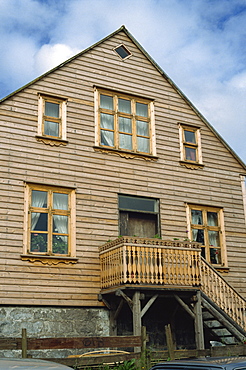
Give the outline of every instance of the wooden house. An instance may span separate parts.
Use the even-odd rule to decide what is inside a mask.
[[[141,325],[146,325],[152,348],[163,348],[165,344],[164,326],[170,323],[177,348],[204,348],[212,340],[233,343],[242,341],[246,334],[246,262],[245,187],[246,166],[221,137],[126,29],[122,28],[3,99],[0,104],[1,192],[0,229],[1,233],[0,286],[0,337],[17,335],[21,327],[26,327],[33,336],[136,334],[140,333]]]

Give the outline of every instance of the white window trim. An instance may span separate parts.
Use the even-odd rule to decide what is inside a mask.
[[[69,235],[70,239],[69,252],[69,256],[66,256],[54,254],[53,256],[60,256],[61,258],[72,257],[76,257],[76,196],[75,189],[71,189],[60,187],[46,185],[27,183],[26,182],[24,190],[24,225],[23,229],[24,233],[23,238],[23,251],[24,255],[33,255],[33,253],[28,253],[29,244],[28,239],[29,241],[29,201],[31,198],[30,194],[32,189],[37,188],[43,187],[43,188],[48,190],[50,189],[54,190],[59,191],[59,187],[61,189],[69,190],[70,204],[70,216]],[[49,256],[48,254],[43,256]]]
[[[202,155],[201,144],[201,135],[200,128],[198,127],[183,123],[179,123],[179,129],[180,149],[180,158],[182,162],[185,162],[190,163],[203,165]],[[184,130],[187,129],[185,128],[194,130],[195,134],[196,134],[197,144],[197,161],[190,161],[186,159],[185,158],[185,152],[184,147],[185,149],[185,144],[183,140],[184,134]]]
[[[150,126],[149,124],[150,132],[150,153],[140,153],[139,154],[144,155],[150,155],[155,156],[157,155],[156,150],[156,143],[155,122],[154,103],[153,101],[149,101],[150,117],[149,115],[150,121]],[[95,118],[95,146],[105,148],[107,151],[107,147],[101,146],[100,143],[100,130],[99,123],[100,125],[99,119],[100,91],[107,91],[107,89],[97,89],[95,86],[94,92],[94,96]],[[125,93],[121,94],[117,92],[114,93],[117,95],[121,95],[130,96],[131,98],[131,94],[129,94],[129,95]],[[139,153],[138,152],[132,151],[128,151],[131,153],[137,154]],[[148,100],[148,99],[143,98],[139,97],[139,99]],[[118,148],[117,151],[123,151],[122,149]],[[111,94],[114,94],[113,90]],[[138,99],[138,97],[135,98]]]
[[[44,137],[48,139],[51,138],[58,140],[66,140],[67,134],[66,135],[67,129],[66,130],[67,121],[66,123],[67,117],[67,100],[59,97],[44,95],[39,94],[38,97],[38,136],[40,136]],[[61,104],[60,105],[61,113],[61,136],[59,137],[53,137],[47,136],[43,134],[43,125],[44,105],[45,101],[50,101]]]

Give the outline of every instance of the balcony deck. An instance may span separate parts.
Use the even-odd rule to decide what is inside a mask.
[[[129,284],[132,286],[136,285],[140,286],[151,287],[155,286],[155,289],[172,288],[186,288],[199,287],[201,284],[201,251],[199,243],[186,241],[152,239],[133,237],[121,237],[111,242],[109,242],[100,247],[101,279],[101,286],[102,290]]]

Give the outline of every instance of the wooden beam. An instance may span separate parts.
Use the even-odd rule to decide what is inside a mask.
[[[170,360],[174,360],[175,359],[174,348],[173,342],[171,329],[171,325],[169,324],[165,326],[165,331],[167,343],[168,352]]]
[[[22,328],[22,340],[21,344],[22,348],[22,358],[27,358],[27,332],[25,328]]]
[[[189,308],[187,304],[184,302],[183,301],[179,296],[175,295],[174,296],[175,298],[185,310],[193,319],[195,319],[195,315],[193,311]]]
[[[136,336],[141,336],[141,309],[140,296],[140,292],[138,291],[136,291],[133,296],[133,308],[132,313],[133,311],[133,335]],[[139,347],[134,347],[134,352],[138,352],[142,349]]]
[[[149,300],[144,307],[141,312],[141,318],[142,318],[151,306],[154,303],[158,296],[158,294],[157,294],[153,296],[149,299]]]
[[[202,313],[201,296],[201,291],[197,291],[196,298],[197,298],[195,303],[194,301],[194,308],[195,318],[194,322],[195,328],[195,333],[196,347],[198,350],[202,350],[205,349],[204,340],[203,321]]]
[[[125,299],[131,310],[133,310],[133,301],[120,289],[118,289],[115,294],[118,296],[122,296]]]

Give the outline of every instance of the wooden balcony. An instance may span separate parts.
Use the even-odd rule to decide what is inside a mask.
[[[201,273],[200,269],[201,263],[200,244],[195,242],[188,242],[154,239],[149,239],[134,237],[121,237],[111,242],[109,242],[100,247],[101,279],[101,288],[106,289],[116,287],[127,284],[137,284],[143,286],[155,286],[156,288],[171,287],[175,288],[179,287],[186,288],[196,287],[201,285]]]

